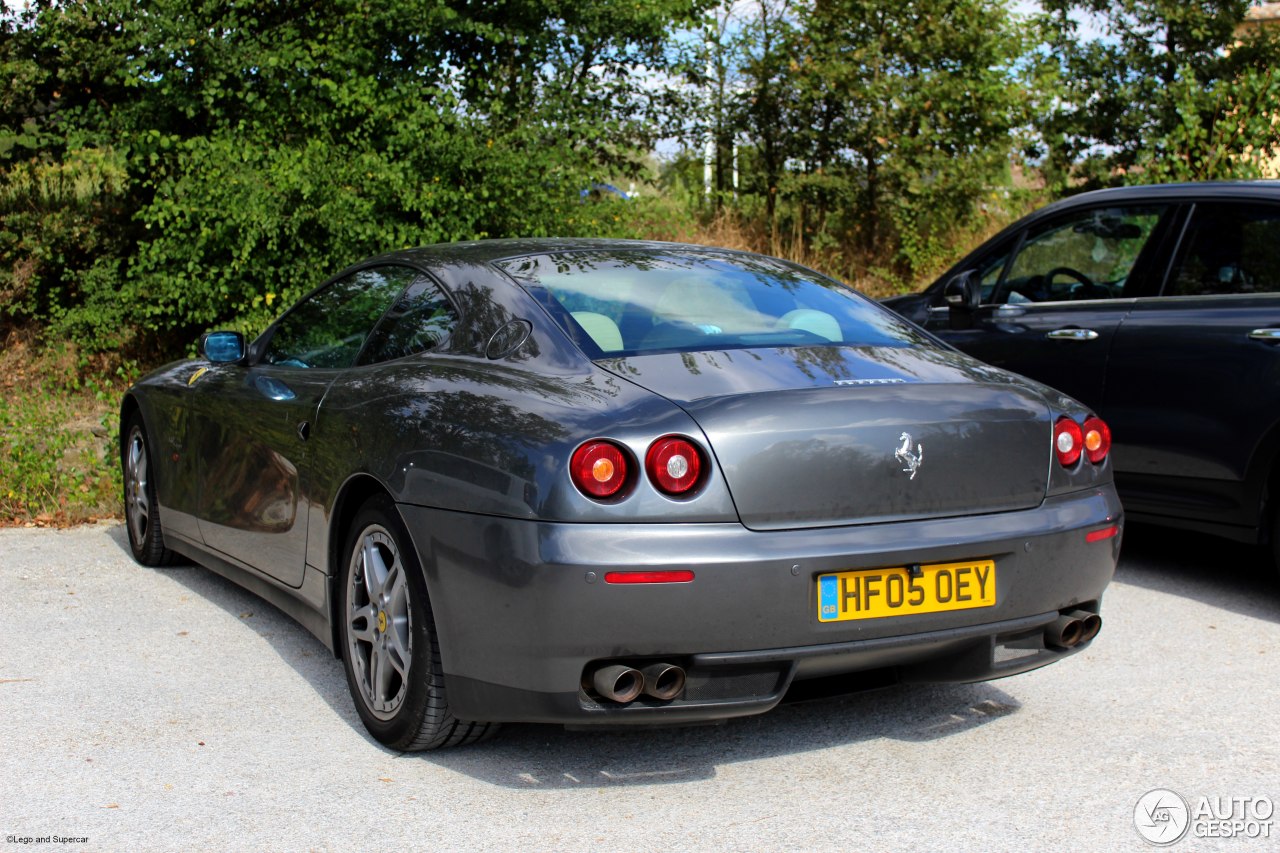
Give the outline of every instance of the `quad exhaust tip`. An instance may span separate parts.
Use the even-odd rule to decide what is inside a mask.
[[[1102,621],[1099,614],[1081,611],[1077,611],[1074,615],[1080,616],[1082,624],[1082,635],[1079,643],[1086,643],[1093,639],[1100,631],[1102,625]]]
[[[1086,611],[1077,610],[1059,616],[1045,631],[1045,642],[1047,647],[1061,649],[1071,649],[1096,637],[1101,628],[1102,620],[1098,614]]]
[[[685,671],[681,667],[664,663],[657,663],[646,666],[642,672],[644,682],[643,693],[661,701],[669,701],[678,697],[684,690],[686,679]]]
[[[628,666],[617,664],[602,667],[594,672],[591,682],[596,692],[605,698],[618,703],[629,703],[640,695],[644,686],[644,678],[640,671]]]
[[[589,681],[591,686],[598,695],[610,701],[622,704],[630,703],[644,694],[660,701],[670,701],[679,697],[685,689],[686,675],[682,667],[666,663],[651,663],[639,669],[623,664],[611,664],[598,667],[591,675]]]

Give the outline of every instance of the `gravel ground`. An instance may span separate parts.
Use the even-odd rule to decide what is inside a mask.
[[[1104,631],[1089,651],[1047,669],[984,685],[897,688],[854,697],[781,707],[769,714],[716,726],[626,733],[573,732],[546,726],[511,726],[487,745],[437,753],[402,755],[382,749],[366,735],[351,706],[340,664],[308,633],[270,606],[206,570],[188,566],[150,571],[131,562],[121,526],[104,524],[65,531],[0,530],[0,745],[0,822],[6,849],[60,847],[101,850],[708,850],[979,849],[984,850],[1149,849],[1134,829],[1134,803],[1151,788],[1171,788],[1196,807],[1199,797],[1280,797],[1280,580],[1252,550],[1187,534],[1132,528],[1120,570],[1104,604]],[[1279,813],[1270,839],[1188,838],[1173,849],[1242,851],[1280,847]]]

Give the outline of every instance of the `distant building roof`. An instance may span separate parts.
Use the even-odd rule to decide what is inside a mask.
[[[1246,18],[1246,24],[1256,23],[1261,24],[1267,24],[1276,21],[1280,21],[1280,3],[1275,0],[1265,0],[1267,1],[1249,8]]]
[[[1235,34],[1237,38],[1242,38],[1248,33],[1274,27],[1280,24],[1280,0],[1265,0],[1265,2],[1252,6],[1248,9],[1245,19],[1236,27]]]

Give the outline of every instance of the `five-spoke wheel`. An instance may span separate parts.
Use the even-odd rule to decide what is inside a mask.
[[[129,542],[135,559],[144,565],[155,566],[170,562],[172,554],[165,546],[154,485],[151,479],[150,458],[145,430],[141,419],[135,415],[130,422],[126,433],[127,437],[122,452],[124,505]]]
[[[438,642],[424,577],[410,538],[393,503],[382,496],[372,499],[359,510],[350,529],[340,583],[337,616],[341,629],[341,650],[349,685],[357,710],[370,734],[389,747],[405,750],[429,749],[477,741],[496,731],[496,724],[471,723],[455,719],[448,704]]]
[[[391,719],[404,701],[413,657],[412,616],[410,612],[405,572],[397,544],[388,531],[380,525],[374,524],[364,529],[351,557],[352,563],[347,572],[346,618],[348,651],[354,663],[357,685],[370,712],[382,720]]]

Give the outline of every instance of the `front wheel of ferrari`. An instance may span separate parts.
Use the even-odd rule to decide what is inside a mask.
[[[448,704],[438,640],[426,589],[425,580],[406,529],[393,504],[383,497],[369,501],[358,513],[348,537],[338,599],[338,614],[342,636],[341,649],[349,688],[363,723],[376,740],[396,750],[415,751],[465,744],[484,739],[496,731],[497,724],[463,722],[454,717]]]
[[[173,555],[165,546],[147,438],[141,418],[136,413],[127,426],[122,453],[123,497],[129,543],[134,557],[141,564],[147,566],[160,566],[171,562]]]

